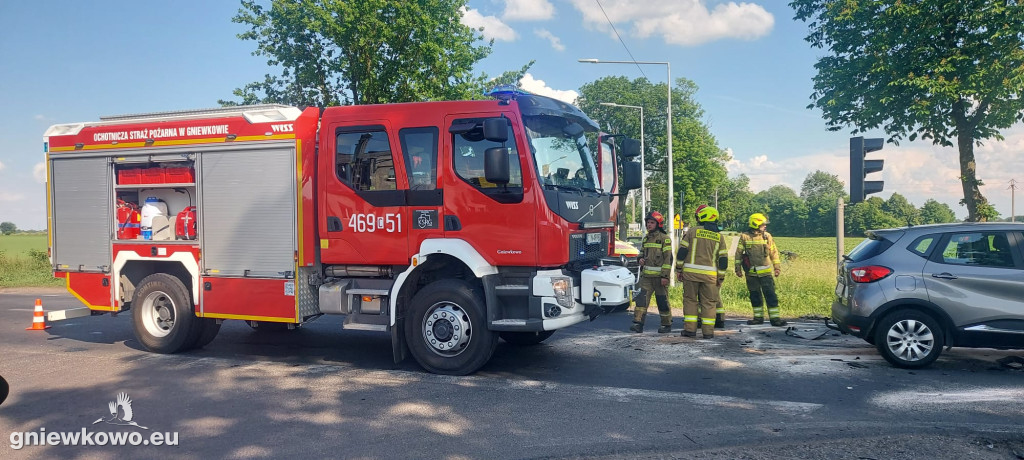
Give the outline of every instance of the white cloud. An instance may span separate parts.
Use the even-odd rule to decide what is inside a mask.
[[[535,79],[530,73],[526,73],[519,82],[522,89],[530,92],[536,94],[553,98],[572,104],[580,94],[573,90],[558,90],[549,88],[543,80]]]
[[[482,29],[481,33],[485,39],[492,39],[500,41],[515,41],[518,37],[518,33],[495,16],[484,16],[474,9],[463,7],[462,10],[463,16],[461,22],[467,26],[476,29]]]
[[[0,163],[0,170],[3,170],[4,169],[4,165],[1,161]]]
[[[502,15],[503,19],[513,21],[517,20],[530,21],[548,20],[553,18],[555,10],[553,5],[547,0],[505,0],[505,9]]]
[[[34,165],[32,175],[36,182],[43,184],[46,182],[46,168],[45,163],[40,162]]]
[[[658,36],[667,44],[692,46],[721,39],[734,39],[753,40],[769,34],[774,25],[774,16],[758,4],[745,2],[719,3],[709,10],[706,0],[663,0],[655,3],[644,0],[604,0],[604,12],[590,0],[569,0],[582,15],[586,26],[612,34],[607,18],[612,20],[621,35],[626,29],[631,36],[642,38]]]
[[[565,46],[561,42],[559,38],[546,29],[535,29],[534,34],[539,37],[548,40],[551,44],[552,48],[558,51],[565,51]]]

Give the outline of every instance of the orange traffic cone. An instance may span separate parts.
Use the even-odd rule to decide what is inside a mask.
[[[34,312],[33,322],[31,326],[25,329],[28,330],[44,330],[50,328],[46,323],[45,313],[41,303],[41,299],[36,299],[35,303]]]

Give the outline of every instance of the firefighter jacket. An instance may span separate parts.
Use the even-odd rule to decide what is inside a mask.
[[[683,280],[715,283],[720,275],[724,275],[728,262],[728,249],[723,243],[723,239],[720,233],[711,229],[694,226],[688,229],[680,242],[680,258],[676,263],[677,270],[681,271]]]
[[[671,241],[667,234],[662,228],[658,227],[648,233],[643,242],[641,256],[644,260],[644,264],[641,276],[652,277],[669,278],[672,266]]]
[[[781,269],[779,252],[770,233],[757,230],[752,230],[740,234],[740,237],[734,261],[737,272],[745,271],[747,275],[761,277],[772,276],[774,269]],[[745,266],[743,262],[744,254],[749,259],[749,267]]]

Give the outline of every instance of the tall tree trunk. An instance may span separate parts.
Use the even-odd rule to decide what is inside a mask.
[[[973,148],[975,140],[974,135],[975,129],[979,121],[980,113],[973,117],[968,116],[966,109],[967,104],[961,99],[954,103],[951,114],[956,127],[957,141],[959,152],[960,169],[961,173],[960,177],[964,196],[962,203],[967,206],[969,215],[967,221],[974,222],[986,220],[985,214],[980,211],[988,207],[987,199],[982,195],[979,188],[980,182],[977,178],[975,157]]]
[[[958,134],[958,144],[961,176],[961,180],[964,197],[963,203],[967,206],[969,214],[967,220],[973,222],[985,220],[985,216],[979,212],[980,208],[987,203],[987,199],[982,195],[980,191],[976,173],[976,164],[974,152],[974,140],[970,130],[960,130]]]

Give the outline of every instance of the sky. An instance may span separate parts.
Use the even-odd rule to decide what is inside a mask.
[[[665,82],[667,65],[581,64],[578,59],[669,62],[673,79],[686,78],[698,84],[695,100],[705,109],[705,123],[732,159],[727,165],[730,175],[747,174],[754,193],[782,183],[798,191],[805,177],[816,170],[826,171],[849,183],[849,130],[829,132],[819,109],[808,109],[816,61],[825,54],[804,41],[808,25],[795,20],[786,0],[719,1],[706,0],[469,0],[462,20],[494,41],[492,53],[474,70],[494,76],[536,61],[520,85],[529,91],[571,101],[581,85],[606,76],[646,77],[654,83]],[[21,229],[45,229],[45,170],[41,136],[50,125],[98,120],[101,116],[217,107],[218,99],[233,99],[232,91],[275,71],[267,66],[265,58],[252,56],[256,43],[236,38],[246,28],[231,21],[241,5],[237,0],[138,1],[134,0],[42,0],[28,1],[0,0],[0,217],[0,221],[11,221]],[[886,160],[883,172],[867,179],[885,181],[885,192],[875,195],[885,199],[897,191],[919,208],[929,198],[949,205],[960,218],[964,218],[957,151],[923,142],[900,142],[868,157]],[[975,150],[982,192],[1005,218],[1011,214],[1010,179],[1018,181],[1017,192],[1024,191],[1024,124],[1003,131],[1004,141],[989,140]],[[1024,214],[1024,193],[1020,194],[1015,214]],[[866,132],[864,137],[887,137],[880,130]]]

